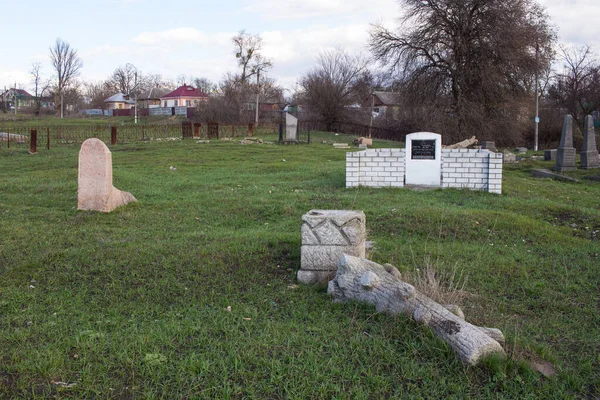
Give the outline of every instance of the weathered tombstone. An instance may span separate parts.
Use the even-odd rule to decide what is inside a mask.
[[[292,115],[288,113],[286,113],[286,131],[285,142],[288,143],[297,142],[297,133],[298,119]]]
[[[336,210],[312,210],[302,217],[302,227],[301,268],[298,272],[298,281],[305,283],[325,283],[335,275],[340,257],[344,254],[365,257],[366,218],[364,212],[360,211]]]
[[[596,145],[594,124],[594,120],[592,116],[588,115],[585,119],[584,128],[584,140],[582,148],[582,151],[580,155],[581,167],[585,169],[598,168],[600,167],[600,160]]]
[[[96,138],[91,138],[83,142],[79,154],[78,179],[78,210],[89,210],[105,212],[109,212],[120,206],[137,201],[134,196],[127,192],[121,191],[112,186],[112,156],[110,151],[106,145],[100,140]]]
[[[556,161],[556,158],[557,150],[555,149],[544,150],[544,160],[547,161]]]
[[[565,115],[564,120],[560,144],[557,150],[556,165],[552,168],[556,171],[561,172],[576,170],[576,151],[573,145],[573,117],[570,115]]]
[[[503,163],[509,164],[510,163],[514,163],[517,161],[515,153],[505,152],[503,154]]]
[[[526,154],[527,152],[527,148],[525,147],[517,147],[515,150],[520,154]]]
[[[435,133],[425,132],[417,132],[406,136],[406,170],[405,185],[413,185],[439,187],[441,186],[441,135]]]
[[[491,151],[493,152],[497,152],[497,149],[494,141],[483,141],[482,144],[482,149],[486,149]]]

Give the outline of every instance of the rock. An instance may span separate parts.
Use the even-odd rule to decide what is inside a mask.
[[[547,178],[564,181],[573,182],[579,182],[579,180],[564,175],[558,174],[546,169],[536,169],[532,170],[532,177],[543,178]]]

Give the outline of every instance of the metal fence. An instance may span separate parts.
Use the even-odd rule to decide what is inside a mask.
[[[35,152],[35,149],[44,148],[50,149],[54,146],[80,144],[88,138],[97,138],[107,143],[113,144],[140,141],[175,139],[184,138],[211,139],[242,137],[253,135],[254,127],[250,124],[221,124],[215,123],[205,124],[186,122],[175,124],[155,124],[151,125],[135,124],[109,126],[105,125],[75,125],[19,127],[0,127],[0,148],[23,147]],[[261,132],[265,133],[266,128],[269,133],[272,127],[261,127]]]

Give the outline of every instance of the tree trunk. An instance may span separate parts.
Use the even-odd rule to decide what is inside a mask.
[[[463,319],[449,311],[450,306],[443,306],[416,291],[414,287],[402,281],[398,270],[389,265],[383,266],[368,260],[350,256],[344,254],[340,260],[336,277],[329,282],[328,293],[334,297],[336,301],[342,302],[356,300],[375,305],[378,312],[387,312],[393,314],[403,313],[428,326],[442,339],[451,346],[463,363],[475,365],[484,357],[491,354],[505,355],[504,351],[498,340],[503,342],[504,337],[498,329],[478,327],[467,322]]]

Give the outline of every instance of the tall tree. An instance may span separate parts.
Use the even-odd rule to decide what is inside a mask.
[[[30,70],[30,74],[32,82],[34,89],[34,97],[35,101],[34,112],[37,117],[40,112],[41,107],[43,98],[47,93],[50,83],[49,81],[44,81],[41,72],[41,62],[36,62],[32,64],[32,69]]]
[[[437,116],[437,127],[448,132],[451,139],[462,139],[474,134],[481,138],[502,140],[503,132],[516,132],[520,135],[528,116],[523,111],[529,103],[533,103],[533,93],[529,89],[537,71],[541,71],[550,63],[555,35],[544,9],[533,0],[399,0],[405,12],[398,30],[392,31],[381,25],[374,25],[370,33],[370,47],[374,56],[399,75],[405,97],[416,107],[428,110],[428,114]]]
[[[238,66],[242,69],[239,78],[240,82],[243,84],[252,76],[263,70],[268,69],[271,65],[270,61],[261,56],[260,52],[262,48],[262,38],[257,34],[249,34],[243,30],[231,39],[234,45],[234,53],[238,61]]]
[[[353,113],[349,106],[361,103],[365,100],[361,98],[364,74],[366,70],[368,61],[361,56],[348,54],[341,49],[319,53],[317,60],[317,66],[300,79],[301,95],[302,101],[314,112],[318,113],[322,118],[328,131],[334,129],[336,123],[341,122]]]
[[[118,91],[124,94],[128,95],[133,94],[134,90],[138,90],[138,84],[142,78],[141,74],[138,70],[133,64],[128,63],[123,66],[119,66],[113,73],[110,79],[110,82],[115,91]]]
[[[53,68],[56,73],[56,82],[55,89],[56,99],[55,104],[59,105],[60,116],[63,117],[63,113],[64,107],[61,100],[64,96],[64,92],[67,87],[74,82],[75,78],[78,76],[83,63],[77,54],[76,50],[70,47],[69,43],[66,42],[59,38],[57,38],[55,44],[50,49],[50,56]]]
[[[582,130],[585,116],[595,111],[600,109],[600,63],[589,46],[582,46],[578,47],[561,47],[563,66],[563,71],[556,74],[554,81],[549,90],[549,97],[556,101],[557,105],[566,109],[572,115],[579,126]]]

